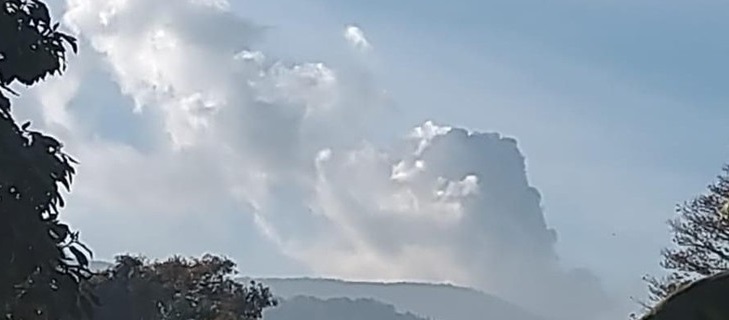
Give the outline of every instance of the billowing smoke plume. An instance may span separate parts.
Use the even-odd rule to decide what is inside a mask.
[[[68,0],[65,23],[81,36],[85,48],[64,79],[47,83],[37,98],[44,109],[38,111],[46,127],[62,135],[82,164],[70,212],[82,224],[87,220],[107,221],[105,232],[122,251],[125,246],[172,253],[176,248],[214,243],[217,236],[228,240],[252,224],[270,246],[320,275],[362,279],[411,279],[449,281],[478,287],[559,319],[583,319],[607,304],[599,284],[588,271],[564,271],[555,252],[556,232],[548,227],[541,208],[542,196],[527,180],[525,162],[515,140],[492,133],[477,133],[426,122],[386,148],[368,143],[363,128],[375,123],[370,116],[383,105],[384,92],[367,78],[331,68],[322,62],[280,61],[255,48],[265,35],[264,30],[232,13],[225,0]],[[360,49],[373,49],[360,27],[348,26],[343,40]],[[120,225],[139,231],[134,237],[113,233]],[[195,224],[174,223],[190,216],[204,217]],[[184,231],[160,231],[151,221]],[[250,257],[249,252],[225,252],[235,257]],[[198,236],[180,236],[202,230],[214,230]],[[147,231],[156,236],[138,235]]]

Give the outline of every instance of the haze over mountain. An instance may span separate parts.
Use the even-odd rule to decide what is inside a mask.
[[[351,320],[429,320],[409,313],[403,313],[396,311],[394,306],[386,304],[370,299],[362,299],[334,298],[325,300],[312,297],[298,296],[284,301],[277,307],[268,310],[264,315],[264,320],[321,320],[326,319]]]
[[[511,303],[494,296],[473,289],[444,284],[416,283],[402,283],[353,282],[340,280],[303,278],[293,279],[259,279],[273,290],[275,295],[288,299],[304,296],[309,296],[321,299],[336,299],[342,297],[354,299],[371,299],[392,305],[400,312],[405,313],[409,312],[421,317],[440,320],[470,320],[476,318],[499,320],[544,320]],[[319,302],[321,306],[335,306]],[[298,304],[306,304],[304,301],[296,300]]]
[[[360,282],[331,279],[299,278],[263,278],[255,280],[268,286],[281,301],[280,305],[266,312],[265,320],[319,320],[323,319],[358,320],[472,320],[475,314],[482,318],[494,320],[545,320],[526,311],[516,305],[499,298],[474,289],[445,284],[402,282],[395,283],[375,282]],[[114,264],[104,261],[91,261],[91,270],[98,271],[107,269]],[[251,278],[241,277],[240,282],[248,282]]]

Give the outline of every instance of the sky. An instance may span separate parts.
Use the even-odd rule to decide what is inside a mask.
[[[236,259],[243,274],[266,276],[318,276],[365,280],[448,281],[492,292],[543,314],[570,319],[590,311],[614,318],[638,307],[629,298],[645,294],[641,275],[658,272],[659,251],[671,243],[667,225],[675,205],[704,191],[729,156],[725,119],[729,118],[728,64],[729,44],[720,40],[729,30],[729,4],[722,1],[580,1],[570,0],[462,1],[240,0],[59,0],[50,3],[64,26],[82,40],[80,55],[72,57],[66,74],[31,89],[16,102],[15,113],[65,141],[66,150],[82,162],[64,215],[103,260],[125,251],[156,257],[221,253]]]

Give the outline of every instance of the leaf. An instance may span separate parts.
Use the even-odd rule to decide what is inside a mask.
[[[22,130],[27,130],[28,128],[31,124],[31,123],[32,122],[28,121],[26,122],[21,126]]]
[[[49,11],[47,7],[44,3],[40,2],[35,2],[35,6],[30,11],[30,16],[34,19],[42,21],[45,23],[49,23],[51,19]]]
[[[58,36],[62,38],[64,40],[71,45],[73,51],[76,55],[78,52],[78,48],[77,39],[72,36],[62,33],[58,33]]]
[[[44,148],[45,147],[62,148],[62,144],[56,139],[52,137],[43,135],[42,134],[38,134],[44,144]]]
[[[77,248],[73,246],[72,245],[69,249],[75,257],[80,264],[84,266],[88,266],[89,262],[89,261],[85,254],[82,252]]]
[[[65,240],[70,234],[71,233],[70,229],[68,225],[62,224],[55,224],[51,226],[52,231],[56,234],[56,238],[61,241]]]
[[[81,246],[84,250],[88,252],[89,256],[89,257],[93,258],[93,251],[85,244],[80,242],[76,242],[76,245]]]
[[[11,105],[9,99],[7,98],[0,92],[0,111],[7,112],[11,111],[10,110]]]
[[[66,191],[70,191],[70,179],[61,179],[60,181],[66,190]]]
[[[19,96],[19,94],[15,91],[10,88],[5,84],[0,83],[0,88],[5,90],[9,92],[15,96]],[[10,78],[12,79],[8,82],[12,82],[14,78]]]

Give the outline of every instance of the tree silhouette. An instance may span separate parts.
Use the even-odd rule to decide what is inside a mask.
[[[729,272],[721,272],[711,276],[705,277],[681,287],[666,297],[658,304],[647,313],[640,318],[640,320],[682,320],[725,319],[729,318],[729,304],[726,303],[726,298],[729,293]]]
[[[65,70],[65,65],[66,44],[70,44],[73,50],[77,50],[76,39],[64,33],[58,31],[59,24],[52,22],[47,6],[39,0],[0,0],[2,7],[0,11],[0,62],[0,82],[4,88],[16,81],[26,86],[30,86],[52,74],[59,74]]]
[[[192,319],[209,320],[251,320],[260,319],[264,309],[277,304],[267,288],[252,282],[248,287],[233,280],[235,263],[227,259],[206,254],[202,259],[185,259],[177,257],[161,262],[147,263],[143,258],[128,256],[119,256],[114,267],[98,274],[92,278],[91,283],[101,302],[94,319],[105,320],[153,319],[186,320]]]
[[[651,302],[656,303],[670,296],[678,290],[697,280],[729,270],[729,221],[724,213],[725,206],[729,197],[729,165],[723,167],[722,172],[714,183],[708,186],[708,192],[678,206],[677,210],[678,216],[669,222],[672,233],[674,246],[663,250],[662,255],[661,266],[668,271],[668,275],[662,276],[647,276]]]
[[[76,51],[76,39],[57,30],[59,24],[53,24],[47,7],[43,2],[32,0],[0,0],[0,108],[0,220],[0,310],[6,319],[80,319],[90,311],[93,297],[82,290],[83,281],[89,277],[88,263],[90,252],[78,239],[78,234],[71,231],[68,226],[58,220],[59,209],[65,205],[59,188],[70,189],[75,161],[61,150],[62,144],[54,138],[30,129],[30,122],[18,126],[11,113],[11,104],[6,94],[16,94],[10,87],[15,84],[30,86],[50,75],[62,74],[66,66],[66,45]]]

